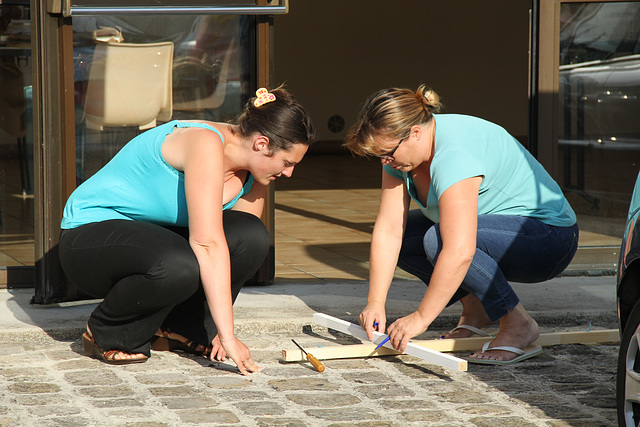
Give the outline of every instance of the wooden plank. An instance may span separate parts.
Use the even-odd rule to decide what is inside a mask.
[[[618,329],[609,329],[605,330],[601,330],[566,332],[561,332],[541,334],[539,338],[533,343],[545,347],[564,344],[593,344],[597,343],[604,344],[616,344],[620,342],[620,334]]]
[[[418,345],[414,343],[409,342],[404,353],[417,357],[434,364],[457,371],[467,371],[467,361],[462,359],[427,348]],[[357,338],[369,341],[365,330],[358,325],[321,313],[314,313],[313,318],[314,322],[320,325],[345,333],[349,334]],[[376,345],[384,340],[387,335],[374,331],[374,341],[372,345]],[[383,346],[393,350],[389,342],[386,342]],[[314,349],[314,356],[318,357],[316,354]]]
[[[544,347],[565,344],[617,344],[620,340],[619,331],[615,329],[607,329],[605,330],[583,331],[575,331],[544,333],[533,343]],[[313,349],[314,356],[321,360],[368,357],[403,354],[390,348],[382,347],[374,352],[376,344],[368,343],[350,345],[318,347]],[[481,348],[484,342],[493,339],[489,337],[470,337],[472,338],[452,339],[411,340],[411,342],[420,346],[441,352],[475,351]],[[287,362],[296,362],[307,360],[300,350],[282,350],[282,361]]]

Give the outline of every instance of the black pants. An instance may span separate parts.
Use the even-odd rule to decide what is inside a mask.
[[[149,355],[151,338],[160,327],[182,335],[206,346],[216,335],[217,331],[207,305],[200,279],[198,262],[188,242],[188,230],[183,228],[167,228],[139,221],[109,220],[62,231],[60,239],[60,259],[67,278],[89,296],[105,299],[96,308],[87,322],[97,343],[105,350],[118,350]],[[234,302],[243,285],[257,270],[265,259],[269,246],[268,232],[259,218],[247,213],[235,211],[223,211],[224,230],[230,252],[232,297]]]

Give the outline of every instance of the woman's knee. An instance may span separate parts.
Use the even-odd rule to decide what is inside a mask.
[[[258,260],[257,262],[261,263],[267,255],[270,244],[269,234],[267,229],[263,222],[256,216],[248,213],[236,211],[225,211],[223,219],[224,223],[225,233],[230,252],[232,258],[239,256],[247,257]]]
[[[199,286],[200,282],[200,271],[198,261],[190,247],[187,244],[186,247],[179,248],[171,248],[159,257],[158,262],[154,267],[150,268],[148,274],[150,279],[155,281],[159,285],[163,284],[170,288],[178,290],[183,293],[185,298],[195,293]]]
[[[439,225],[435,225],[428,230],[425,234],[423,240],[423,244],[424,250],[428,260],[434,265],[437,260],[438,256],[442,249],[442,241],[439,229]]]

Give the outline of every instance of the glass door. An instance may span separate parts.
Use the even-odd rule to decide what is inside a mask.
[[[583,230],[617,238],[621,238],[635,179],[640,169],[640,63],[640,2],[588,3],[561,3],[560,8],[559,89],[559,110],[561,114],[558,130],[558,177],[580,219]]]
[[[15,286],[33,286],[34,244],[34,210],[33,187],[34,180],[32,112],[32,83],[31,10],[28,0],[18,1],[6,1],[0,1],[0,286],[10,281]]]
[[[538,156],[560,184],[577,215],[581,233],[577,260],[586,268],[614,271],[634,182],[640,169],[640,52],[640,1],[593,1],[541,0],[539,3],[536,40],[539,44],[534,52],[533,87],[533,136],[538,148]]]

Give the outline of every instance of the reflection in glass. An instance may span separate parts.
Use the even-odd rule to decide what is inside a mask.
[[[11,4],[0,4],[0,269],[30,266],[34,266],[34,222],[33,199],[33,146],[31,90],[32,76],[30,13],[29,2],[25,1],[22,6],[19,1]],[[0,280],[4,281],[4,275]]]
[[[633,187],[640,164],[640,65],[640,2],[611,3],[566,3],[561,5],[560,64],[560,93],[559,180],[577,214],[581,230],[621,237]]]
[[[174,119],[229,121],[234,119],[255,86],[255,68],[252,61],[255,36],[255,18],[235,15],[177,16],[157,16],[79,17],[73,19],[76,116],[77,182],[81,183],[92,175],[114,156],[122,146],[137,134],[152,126]],[[156,59],[146,60],[142,48],[156,49]],[[168,65],[161,57],[168,44],[172,52]],[[126,52],[137,46],[139,52],[125,59]],[[161,70],[169,66],[169,80]]]

